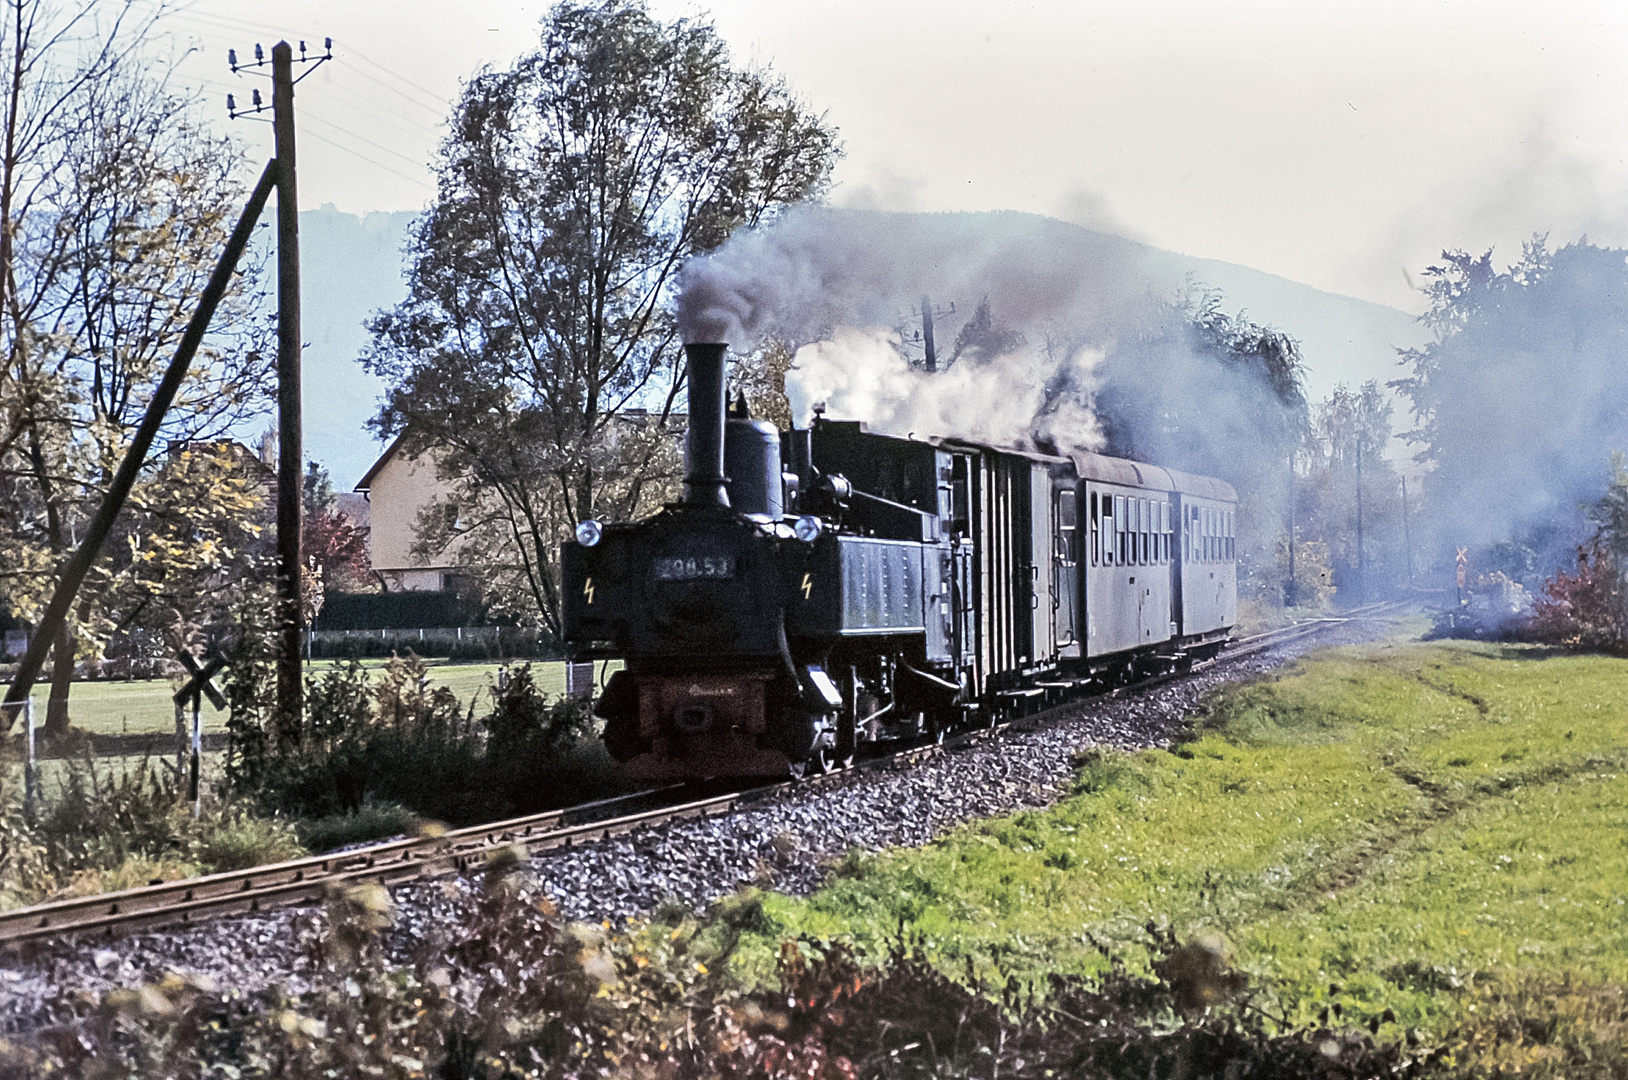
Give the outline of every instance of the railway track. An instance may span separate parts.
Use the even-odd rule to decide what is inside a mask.
[[[940,743],[911,747],[804,780],[791,780],[685,800],[688,789],[681,785],[488,824],[382,843],[347,851],[0,912],[0,946],[15,946],[51,938],[108,935],[139,928],[181,924],[222,915],[253,913],[318,901],[335,889],[360,884],[394,885],[476,868],[496,851],[522,844],[530,854],[616,837],[670,821],[728,814],[743,806],[790,790],[845,782],[859,771],[901,767],[1010,728],[1033,730],[1067,720],[1082,698],[1073,698],[984,729],[959,734]],[[1391,602],[1354,609],[1340,617],[1314,620],[1232,641],[1218,656],[1179,671],[1156,674],[1107,692],[1118,695],[1166,683],[1221,662],[1256,653],[1400,606]]]

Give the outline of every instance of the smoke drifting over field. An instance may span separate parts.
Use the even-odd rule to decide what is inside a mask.
[[[1437,306],[1448,333],[1421,353],[1423,379],[1415,386],[1415,402],[1424,407],[1432,472],[1426,483],[1432,537],[1440,557],[1450,558],[1455,546],[1470,546],[1473,570],[1500,569],[1531,584],[1573,561],[1573,546],[1592,530],[1580,507],[1600,499],[1610,482],[1610,453],[1628,450],[1628,384],[1623,375],[1628,326],[1628,251],[1578,242],[1551,253],[1539,246],[1508,270],[1497,271],[1491,258],[1445,260]]]

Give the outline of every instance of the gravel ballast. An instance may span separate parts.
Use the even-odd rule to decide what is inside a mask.
[[[670,822],[634,834],[547,853],[531,861],[540,886],[566,920],[614,923],[672,901],[698,909],[749,884],[800,895],[813,891],[847,851],[924,845],[962,822],[1050,805],[1067,790],[1074,750],[1093,745],[1131,750],[1168,745],[1203,696],[1221,684],[1254,678],[1315,647],[1373,637],[1384,624],[1364,621],[1255,655],[1224,661],[1185,679],[1079,702],[1072,717],[1036,730],[1009,730],[1000,736],[977,739],[906,767],[859,770],[849,781],[799,788],[726,816]],[[0,972],[0,1028],[15,1033],[70,1019],[92,998],[114,988],[157,980],[170,971],[205,975],[219,986],[250,992],[278,982],[297,990],[305,961],[295,946],[295,920],[321,916],[288,910],[257,916],[226,916],[191,926],[139,933],[109,942],[54,942],[10,957]],[[427,928],[458,919],[464,889],[445,879],[395,887],[396,929],[391,936],[403,951]]]

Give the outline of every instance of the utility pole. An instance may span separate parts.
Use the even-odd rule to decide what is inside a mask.
[[[303,463],[298,206],[296,173],[293,64],[311,64],[301,78],[332,57],[332,38],[326,38],[322,56],[308,56],[304,40],[297,61],[287,40],[278,42],[271,50],[272,119],[276,160],[278,271],[278,399],[279,439],[277,524],[278,659],[277,668],[277,714],[281,723],[296,731],[303,723],[303,678],[301,664],[301,546]],[[258,90],[253,91],[252,108],[238,109],[234,94],[226,98],[230,118],[252,118],[266,110]],[[228,51],[232,73],[258,72],[266,63],[262,46],[255,44],[253,64],[239,63],[235,49]]]
[[[936,372],[936,349],[934,335],[933,314],[931,302],[929,296],[923,295],[920,302],[923,329],[925,370],[930,373]]]
[[[283,40],[272,47],[273,127],[277,168],[279,448],[277,521],[279,628],[277,711],[283,722],[297,729],[303,720],[303,683],[300,654],[301,594],[301,544],[303,464],[298,212],[293,101],[292,46]]]
[[[1406,575],[1409,586],[1413,585],[1414,573],[1412,558],[1411,537],[1410,524],[1408,514],[1408,496],[1406,475],[1402,475],[1401,479],[1402,515],[1404,530],[1404,546],[1406,565]]]
[[[1356,521],[1358,596],[1359,603],[1367,599],[1366,586],[1366,572],[1363,527],[1363,437],[1359,431],[1356,444]]]
[[[135,435],[77,549],[58,571],[58,581],[0,708],[0,733],[8,731],[17,709],[22,707],[43,665],[45,653],[52,645],[82,582],[101,551],[146,459],[163,419],[187,373],[216,307],[230,286],[231,277],[274,186],[275,161],[266,166],[198,302],[175,353],[152,396]]]

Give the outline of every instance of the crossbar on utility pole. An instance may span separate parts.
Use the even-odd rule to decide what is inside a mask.
[[[303,720],[303,683],[300,658],[301,600],[301,550],[303,445],[301,407],[301,348],[298,213],[293,99],[292,46],[283,40],[272,47],[273,119],[276,158],[279,162],[277,190],[278,282],[278,378],[279,448],[277,526],[279,612],[277,706],[282,723],[297,731]]]

